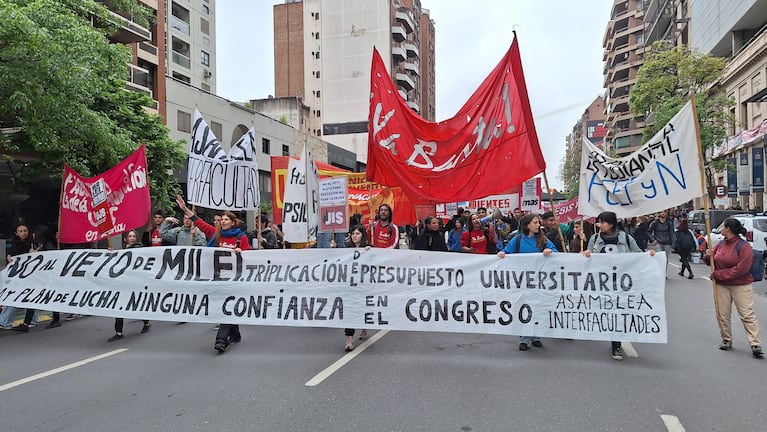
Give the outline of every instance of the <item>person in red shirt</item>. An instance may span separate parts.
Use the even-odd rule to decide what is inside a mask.
[[[393,214],[391,207],[387,204],[381,204],[378,209],[377,220],[373,227],[373,232],[372,245],[377,248],[399,248],[399,234],[398,227],[392,222]]]
[[[482,254],[488,254],[488,240],[494,243],[498,241],[494,237],[494,230],[485,230],[482,226],[480,216],[476,213],[471,215],[469,225],[466,231],[462,233],[461,240],[462,250],[467,253]]]
[[[163,240],[160,231],[160,227],[166,216],[165,210],[159,209],[153,213],[153,224],[151,221],[147,226],[146,231],[142,234],[141,244],[144,246],[169,246],[174,244]]]
[[[176,200],[177,204],[184,212],[206,236],[209,239],[208,246],[232,249],[237,253],[246,250],[252,250],[247,234],[239,227],[240,222],[234,213],[225,210],[221,215],[221,222],[219,227],[214,227],[198,217],[194,212],[187,207],[182,197],[177,195]],[[224,353],[231,342],[235,343],[240,342],[241,336],[238,325],[232,324],[220,324],[214,345],[214,349],[220,353]]]

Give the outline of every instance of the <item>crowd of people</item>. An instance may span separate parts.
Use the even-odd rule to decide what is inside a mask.
[[[558,222],[550,210],[542,214],[524,213],[518,208],[504,215],[496,209],[491,212],[481,207],[475,212],[459,208],[456,214],[447,221],[433,215],[416,224],[416,228],[407,230],[410,247],[417,250],[477,254],[495,254],[502,259],[508,254],[525,253],[541,253],[544,257],[563,252],[580,253],[588,257],[593,253],[666,252],[666,265],[673,252],[679,253],[681,267],[680,276],[694,277],[690,264],[693,254],[701,253],[708,265],[713,264],[711,279],[715,281],[717,320],[722,341],[718,348],[728,350],[732,347],[731,310],[734,303],[745,328],[752,353],[755,357],[763,357],[759,334],[759,327],[753,308],[753,278],[750,273],[753,256],[751,245],[741,238],[745,230],[737,219],[731,218],[725,220],[723,234],[726,239],[710,250],[702,233],[690,230],[688,222],[683,213],[670,217],[666,210],[653,215],[619,220],[613,212],[603,212],[592,222],[581,220],[566,224]],[[266,214],[260,213],[254,222],[257,228],[250,232],[245,231],[239,218],[233,212],[225,211],[214,215],[211,224],[205,221],[178,196],[175,203],[183,213],[182,221],[159,210],[155,212],[141,239],[135,230],[124,234],[124,248],[176,245],[220,247],[232,249],[237,253],[250,250],[282,248],[285,244],[280,227],[270,222]],[[381,204],[367,229],[359,213],[350,217],[350,227],[342,245],[331,238],[330,247],[365,248],[400,248],[400,230],[393,221],[393,210],[388,204]],[[30,233],[28,225],[18,224],[6,259],[10,264],[16,255],[57,248],[54,241],[47,232]],[[7,305],[0,313],[0,328],[27,333],[36,323],[36,310],[27,309],[22,323],[12,327],[16,309]],[[217,325],[213,348],[223,354],[230,344],[240,342],[242,337],[238,325],[224,323]],[[543,342],[536,335],[524,335],[519,338],[519,350],[527,351],[532,347],[543,348]],[[355,329],[346,328],[344,332],[344,349],[349,352],[355,349],[354,341]],[[115,334],[107,340],[113,342],[123,338],[124,318],[117,317],[114,324]],[[623,360],[624,354],[620,340],[611,343],[610,355],[614,360]],[[61,326],[59,314],[55,313],[47,329]],[[140,333],[148,333],[152,324],[144,320]],[[367,339],[367,331],[362,329],[358,338]]]

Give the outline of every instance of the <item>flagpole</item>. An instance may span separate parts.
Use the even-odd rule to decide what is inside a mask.
[[[549,201],[552,209],[554,220],[556,224],[561,243],[564,250],[558,252],[567,252],[567,247],[562,230],[560,225],[556,207],[554,203],[552,194],[549,185],[545,168],[543,174],[544,181],[547,191],[548,191]]]
[[[701,184],[701,188],[704,194],[704,215],[707,241],[707,245],[710,249],[711,241],[711,230],[709,210],[708,189],[706,188],[705,179],[704,156],[700,134],[700,129],[699,122],[695,100],[695,91],[693,87],[690,98],[695,130],[695,135],[699,153],[699,158],[698,162],[700,171]],[[718,287],[715,279],[711,278],[713,293],[715,308],[715,316],[719,326],[720,320],[718,293]],[[715,263],[712,255],[709,261],[712,273],[715,269]]]
[[[306,221],[306,231],[307,247],[309,247],[309,243],[311,243],[310,235],[309,218],[309,206],[311,198],[309,188],[309,179],[310,171],[309,169],[311,164],[310,159],[310,155],[309,150],[305,147],[309,145],[306,142],[304,151],[305,159],[305,187],[306,199],[305,203]]]
[[[65,167],[62,171],[62,178],[60,190],[60,199],[58,211],[57,230],[56,240],[57,242],[57,249],[62,249],[60,248],[61,242],[60,243],[61,230],[61,211],[64,199],[64,185],[66,169],[65,171]]]

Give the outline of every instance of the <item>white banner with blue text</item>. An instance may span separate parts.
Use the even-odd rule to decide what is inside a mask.
[[[681,204],[703,195],[699,162],[701,157],[696,137],[695,122],[691,103],[688,102],[657,134],[638,150],[623,158],[611,158],[587,139],[583,140],[579,193],[579,214],[586,216],[595,216],[604,211],[613,211],[621,218],[650,214]]]
[[[250,251],[238,253],[228,249],[176,246],[117,250],[59,250],[20,255],[0,273],[0,304],[17,307],[136,319],[257,325],[376,329],[517,335],[612,341],[663,343],[667,342],[667,320],[665,302],[665,256],[632,253],[584,256],[577,254],[511,254],[502,259],[494,255],[478,255],[408,250],[322,249]]]

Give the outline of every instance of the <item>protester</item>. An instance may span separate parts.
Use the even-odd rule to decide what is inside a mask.
[[[759,327],[753,306],[753,278],[750,271],[753,261],[753,251],[751,245],[739,236],[746,234],[746,229],[742,226],[740,221],[734,218],[728,218],[723,222],[721,234],[725,237],[712,249],[706,250],[706,263],[710,265],[710,261],[713,256],[713,267],[711,273],[711,278],[715,283],[715,290],[717,298],[717,319],[722,340],[719,346],[719,350],[730,350],[732,346],[732,331],[731,324],[732,304],[734,303],[742,322],[754,357],[760,358],[764,355],[759,338]]]
[[[278,239],[277,234],[272,225],[266,213],[261,213],[259,217],[256,218],[256,222],[257,228],[249,234],[249,239],[252,249],[278,249]],[[260,234],[260,241],[259,238],[259,232]]]
[[[604,212],[599,214],[596,221],[596,226],[599,231],[590,238],[587,249],[582,252],[583,256],[590,257],[592,253],[615,253],[642,252],[632,237],[623,231],[618,229],[618,221],[615,212]],[[620,341],[611,341],[611,357],[615,360],[620,361],[624,359],[624,352]],[[655,255],[655,250],[649,250],[650,257]]]
[[[566,227],[563,227],[555,220],[553,211],[546,211],[540,217],[543,230],[547,239],[552,242],[558,251],[566,252],[565,246],[563,243],[563,235],[565,243],[572,239],[565,235],[569,232]],[[559,234],[561,230],[562,235]]]
[[[578,221],[573,226],[573,238],[570,242],[569,247],[569,252],[579,253],[585,249],[591,236],[593,235],[593,231],[592,224],[586,221]]]
[[[138,235],[134,229],[126,233],[125,240],[124,249],[142,247],[142,245],[139,241]],[[124,318],[115,318],[114,326],[115,334],[106,341],[111,342],[120,340],[124,338],[123,332],[124,322]],[[140,333],[144,334],[151,330],[151,325],[149,320],[143,320],[143,326]],[[175,219],[174,217],[169,219]]]
[[[359,224],[352,227],[350,231],[349,240],[345,242],[345,248],[364,248],[368,249],[371,247],[367,239],[368,239],[367,232],[363,225]],[[345,351],[348,352],[354,350],[354,338],[355,330],[351,328],[347,328],[344,330],[345,338]],[[360,340],[363,340],[367,338],[367,330],[363,329],[360,333]]]
[[[166,216],[166,211],[159,209],[153,213],[153,222],[149,222],[143,235],[142,234],[141,242],[143,246],[169,246],[174,244],[162,239],[162,235],[160,233],[160,228],[162,223]]]
[[[480,221],[481,220],[480,215],[476,213],[471,215],[470,220],[470,224],[466,231],[462,234],[461,241],[463,251],[468,253],[481,254],[495,253],[495,244],[498,242],[494,235],[494,231],[483,228]]]
[[[37,252],[38,248],[34,241],[26,224],[22,223],[15,227],[15,235],[12,241],[11,247],[5,261],[10,264],[14,260],[17,255],[29,253]],[[9,329],[21,332],[28,332],[34,320],[36,309],[27,309],[23,322],[17,326],[13,326],[14,318],[16,314],[17,308],[9,306],[4,306],[1,314],[0,312],[0,327],[3,329]]]
[[[447,252],[448,250],[443,233],[440,229],[439,219],[433,216],[425,217],[425,228],[418,237],[415,243],[415,249],[418,250],[441,251]]]
[[[657,217],[653,222],[649,224],[648,233],[648,237],[654,249],[658,252],[665,252],[666,256],[666,269],[668,266],[669,257],[672,251],[672,246],[674,243],[674,228],[673,221],[667,218],[667,212],[664,210],[657,213]]]
[[[377,220],[373,226],[372,241],[372,245],[377,248],[382,248],[399,249],[399,234],[398,227],[392,222],[393,214],[391,207],[387,204],[383,204],[378,207]]]
[[[675,238],[674,248],[680,256],[681,267],[680,276],[683,276],[686,269],[689,273],[688,279],[693,279],[694,276],[690,264],[692,257],[692,252],[697,249],[697,244],[693,232],[689,229],[688,220],[687,218],[682,218],[679,223],[676,233]]]
[[[650,223],[646,216],[640,216],[635,219],[635,226],[633,232],[630,233],[635,240],[638,246],[642,251],[646,251],[648,246],[649,238],[648,232]]]
[[[548,256],[553,252],[558,251],[554,244],[545,236],[541,227],[541,221],[539,216],[535,214],[529,214],[524,216],[519,220],[520,232],[515,237],[511,239],[503,250],[497,254],[499,258],[505,258],[505,254],[520,253],[542,253],[544,257]],[[537,336],[520,336],[519,350],[523,351],[527,351],[530,345],[540,348],[544,347],[541,341]]]
[[[179,220],[174,217],[169,217],[165,218],[160,227],[160,233],[163,240],[171,245],[184,246],[206,246],[207,240],[204,233],[195,227],[191,220],[188,216],[183,215],[183,225],[172,227],[172,225],[179,225]]]
[[[461,238],[462,234],[466,231],[464,227],[463,220],[459,218],[453,222],[454,228],[448,232],[448,238],[447,245],[449,251],[454,252],[463,252],[461,244]]]
[[[217,228],[207,223],[201,219],[190,209],[189,209],[181,196],[177,195],[176,200],[177,204],[199,229],[203,231],[208,239],[208,246],[232,249],[235,253],[240,253],[244,250],[251,250],[251,248],[248,237],[245,233],[239,226],[240,222],[234,213],[227,211],[222,213],[220,227]],[[220,353],[224,353],[231,342],[236,343],[241,341],[241,336],[238,325],[232,324],[221,324],[217,333],[215,342],[214,349]]]

